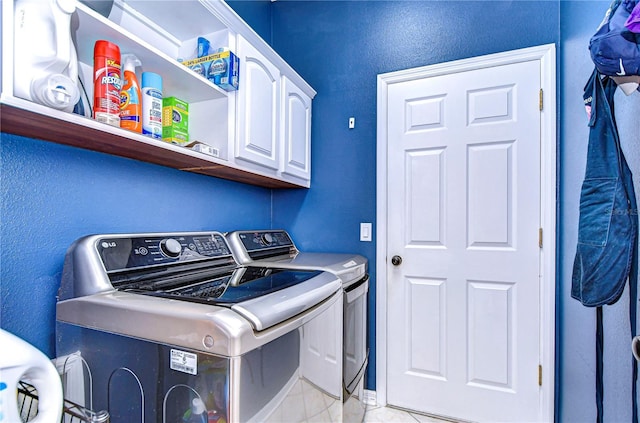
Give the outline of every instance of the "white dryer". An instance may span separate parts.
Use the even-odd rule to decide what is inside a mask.
[[[363,422],[366,407],[364,401],[364,376],[368,361],[367,334],[367,296],[369,284],[368,262],[365,257],[355,254],[304,252],[298,250],[288,233],[284,230],[256,230],[254,231],[233,231],[225,235],[234,256],[239,264],[274,268],[304,270],[318,270],[333,274],[342,281],[343,291],[343,314],[342,318],[343,324],[342,337],[343,407],[343,422]],[[314,352],[307,355],[311,361],[317,356],[319,361],[316,366],[305,366],[317,369],[319,373],[326,370],[331,354],[330,349],[317,353],[318,350],[327,346],[310,345],[308,349]],[[318,329],[326,332],[333,330],[339,332],[339,328],[324,327]],[[321,375],[314,375],[314,379],[318,380]],[[322,339],[328,339],[325,333]],[[323,353],[326,358],[321,360]]]

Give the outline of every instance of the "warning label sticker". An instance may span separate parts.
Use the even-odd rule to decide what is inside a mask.
[[[184,351],[173,349],[171,349],[170,354],[171,354],[170,361],[170,368],[174,370],[193,375],[197,375],[197,354],[191,353]]]

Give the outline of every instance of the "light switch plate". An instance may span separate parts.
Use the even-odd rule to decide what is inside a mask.
[[[372,223],[361,223],[360,226],[360,241],[371,242],[372,240]]]

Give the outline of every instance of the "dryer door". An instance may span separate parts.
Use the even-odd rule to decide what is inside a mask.
[[[348,394],[351,395],[362,378],[366,369],[368,353],[367,346],[367,296],[369,284],[369,278],[368,275],[358,282],[345,289],[343,307],[344,307],[344,327],[343,340],[344,344],[343,363],[344,386]]]

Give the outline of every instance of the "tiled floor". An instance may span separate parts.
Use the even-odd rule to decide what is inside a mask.
[[[452,420],[443,420],[415,413],[411,413],[393,408],[385,407],[368,406],[365,416],[364,423],[377,423],[388,422],[411,423],[452,423]]]
[[[341,421],[344,416],[344,421],[357,421],[361,416],[361,403],[352,401],[346,403],[355,408],[346,408],[340,399],[335,399],[327,394],[323,394],[320,389],[307,381],[292,379],[290,388],[285,397],[280,399],[276,408],[266,419],[256,419],[256,421],[263,421],[267,423],[312,423],[316,422],[325,423],[331,423]],[[387,407],[383,407],[372,405],[367,405],[363,423],[385,423],[389,422],[406,423],[469,423],[437,418],[420,414]]]

